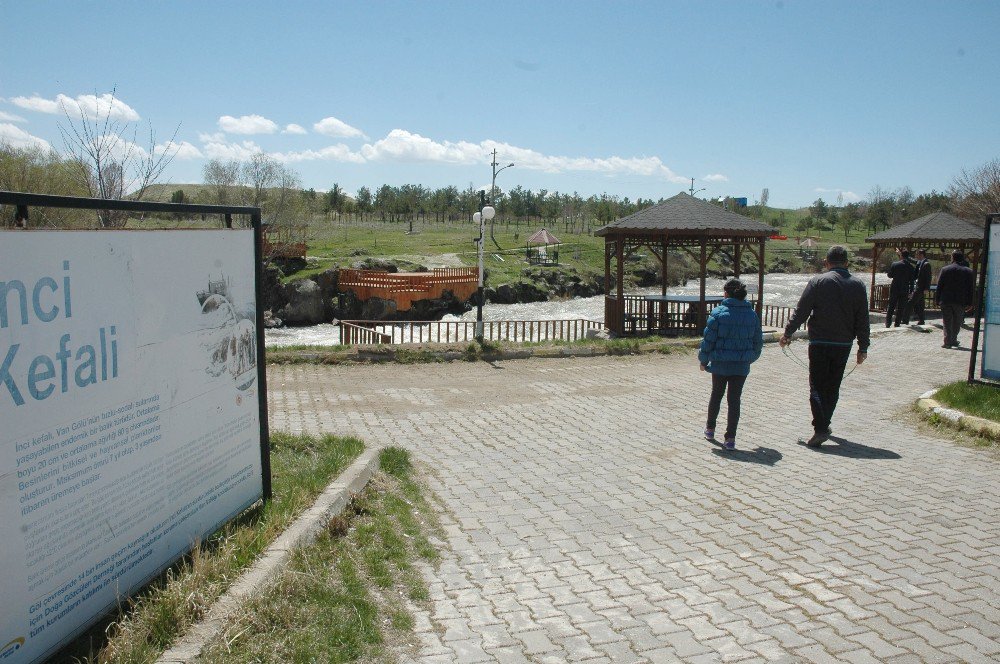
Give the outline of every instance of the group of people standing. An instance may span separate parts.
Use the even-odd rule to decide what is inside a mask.
[[[855,361],[859,366],[867,359],[870,337],[868,296],[864,283],[848,271],[848,251],[842,246],[832,246],[824,259],[825,271],[809,280],[779,341],[783,349],[791,343],[792,335],[805,323],[808,331],[809,402],[812,415],[813,435],[805,442],[808,447],[819,447],[832,436],[831,422],[839,397],[840,388],[855,339],[858,345]],[[722,399],[726,394],[728,409],[723,448],[734,449],[741,408],[741,395],[752,363],[760,357],[763,343],[761,321],[746,299],[747,288],[739,279],[730,279],[724,286],[724,300],[709,315],[698,354],[701,370],[712,374],[712,387],[704,436],[713,442]],[[892,279],[886,325],[908,323],[911,314],[923,325],[925,292],[931,288],[932,268],[923,249],[917,249],[917,261],[910,262],[909,251],[899,250],[900,259],[890,266],[888,273]],[[974,277],[962,251],[954,251],[951,263],[940,271],[935,297],[944,318],[944,348],[958,347],[957,334],[974,299]]]
[[[889,299],[886,315],[886,327],[910,324],[911,313],[920,325],[924,325],[924,309],[925,293],[931,287],[932,268],[924,249],[916,249],[916,262],[911,259],[908,250],[897,250],[900,259],[891,264],[886,274],[891,278]],[[941,310],[944,332],[943,348],[959,348],[958,337],[966,313],[972,309],[974,294],[974,273],[961,250],[952,251],[950,264],[941,269],[934,297]]]

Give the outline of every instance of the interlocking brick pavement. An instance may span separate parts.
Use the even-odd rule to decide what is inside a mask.
[[[875,661],[995,662],[1000,655],[1000,464],[990,452],[963,448],[916,425],[911,403],[936,384],[962,379],[967,372],[969,352],[941,350],[939,334],[900,330],[875,337],[869,361],[846,378],[833,426],[838,443],[812,450],[797,442],[810,434],[806,370],[769,344],[746,384],[737,451],[729,453],[701,439],[710,382],[691,354],[412,365],[269,367],[270,425],[277,430],[354,434],[368,441],[407,447],[428,471],[431,485],[443,504],[447,547],[438,570],[428,570],[432,610],[416,616],[420,648],[403,656],[408,661],[646,662]],[[807,346],[796,342],[790,350],[804,360]]]

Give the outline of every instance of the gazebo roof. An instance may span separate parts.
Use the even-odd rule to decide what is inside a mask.
[[[548,245],[557,244],[561,244],[561,241],[544,228],[531,235],[526,241],[527,244],[543,244]]]
[[[983,240],[983,228],[969,221],[944,212],[934,212],[909,222],[890,228],[865,239],[869,242],[882,243],[894,241],[971,242]]]
[[[711,235],[728,236],[735,235],[766,236],[775,233],[776,229],[764,223],[723,209],[712,203],[695,198],[682,192],[658,204],[617,220],[595,231],[595,236],[605,236],[620,233],[646,235],[673,234],[684,235]]]

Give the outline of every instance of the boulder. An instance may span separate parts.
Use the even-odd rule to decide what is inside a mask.
[[[360,320],[389,320],[396,317],[397,309],[396,301],[373,297],[364,302],[359,316]]]
[[[315,325],[330,320],[330,307],[328,301],[324,299],[321,288],[316,282],[309,279],[305,279],[288,284],[284,289],[288,297],[288,303],[278,311],[278,317],[282,319],[286,325],[298,326],[307,325]]]

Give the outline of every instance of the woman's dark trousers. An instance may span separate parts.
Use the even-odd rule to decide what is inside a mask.
[[[829,432],[831,422],[839,397],[839,391],[848,359],[851,352],[851,346],[842,346],[818,344],[809,344],[809,370],[810,404],[813,417],[812,424],[816,432]]]
[[[707,424],[706,428],[714,430],[716,426],[717,418],[720,411],[723,394],[727,393],[727,427],[725,433],[725,438],[735,438],[741,410],[741,396],[747,376],[735,375],[723,376],[725,375],[712,374],[712,390],[709,403]]]

